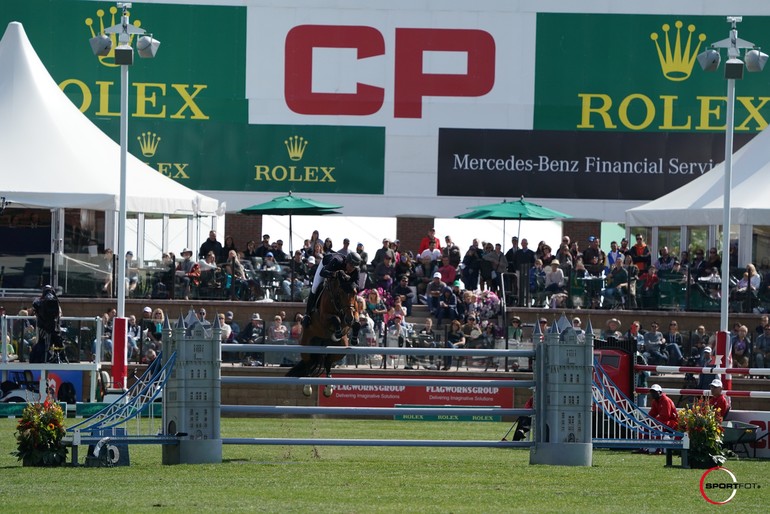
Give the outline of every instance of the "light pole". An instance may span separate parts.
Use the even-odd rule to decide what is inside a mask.
[[[151,58],[155,56],[160,43],[151,36],[145,36],[145,30],[129,23],[131,2],[117,2],[117,8],[122,10],[120,23],[105,29],[104,33],[96,35],[89,41],[94,54],[98,56],[107,56],[112,50],[113,40],[108,34],[116,36],[118,43],[114,50],[114,63],[121,66],[120,123],[120,171],[119,204],[116,262],[117,268],[117,315],[113,323],[113,346],[112,365],[113,384],[115,388],[124,388],[126,384],[127,360],[126,342],[127,336],[127,320],[125,315],[126,267],[125,257],[127,160],[128,124],[128,67],[133,64],[133,48],[131,44],[135,36],[141,35],[137,42],[137,49],[140,57]]]
[[[123,318],[125,314],[126,265],[125,260],[126,206],[126,178],[128,130],[128,67],[133,64],[133,48],[131,44],[135,35],[143,35],[138,39],[137,47],[140,57],[151,58],[155,56],[160,43],[151,36],[145,36],[145,30],[133,25],[129,22],[131,2],[117,2],[118,9],[123,9],[120,23],[104,29],[104,33],[97,35],[90,39],[90,44],[95,55],[100,56],[107,56],[112,50],[113,40],[106,34],[116,34],[118,46],[114,50],[114,62],[121,67],[120,110],[120,180],[118,226],[116,259],[117,265],[117,316]]]
[[[728,38],[712,44],[710,48],[698,55],[698,62],[704,71],[716,71],[721,61],[721,57],[718,48],[726,48],[728,59],[725,64],[725,77],[727,81],[727,103],[725,141],[723,226],[721,284],[722,282],[720,325],[723,332],[729,332],[728,320],[729,304],[729,269],[731,213],[731,190],[735,99],[735,80],[743,78],[744,62],[740,58],[741,49],[752,49],[745,52],[745,68],[750,72],[762,71],[768,58],[767,54],[763,53],[753,43],[738,38],[737,23],[742,21],[742,16],[729,16],[725,19],[731,26]]]

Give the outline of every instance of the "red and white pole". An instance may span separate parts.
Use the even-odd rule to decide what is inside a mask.
[[[126,388],[127,368],[127,323],[128,319],[125,317],[115,317],[113,320],[113,329],[112,333],[113,339],[112,370],[113,388],[118,389],[122,389]]]

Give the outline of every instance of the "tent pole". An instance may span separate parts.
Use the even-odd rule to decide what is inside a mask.
[[[733,146],[735,90],[735,79],[727,79],[727,100],[724,175],[724,192],[722,253],[721,286],[721,303],[720,322],[722,331],[729,332],[729,317],[730,269],[730,250],[731,210],[731,185]]]

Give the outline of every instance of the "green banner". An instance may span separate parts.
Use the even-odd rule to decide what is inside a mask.
[[[726,82],[722,65],[716,73],[703,72],[695,57],[712,44],[728,37],[730,27],[724,16],[584,14],[539,13],[537,17],[537,33],[534,124],[535,130],[560,130],[698,132],[724,131],[726,120]],[[770,117],[768,86],[770,74],[746,72],[736,86],[735,132],[756,133],[765,128]],[[739,36],[762,47],[770,43],[770,17],[747,17],[738,26]],[[723,52],[723,64],[727,57]]]
[[[383,194],[385,128],[272,125],[249,125],[248,102],[245,97],[246,65],[246,7],[134,3],[130,13],[130,22],[152,34],[161,44],[155,59],[141,59],[135,51],[134,63],[129,69],[129,152],[159,171],[186,186],[197,190]],[[119,136],[120,72],[113,55],[95,57],[87,40],[105,28],[119,23],[121,12],[113,2],[38,0],[4,0],[0,5],[0,24],[21,21],[34,48],[51,75],[77,107],[115,141]]]

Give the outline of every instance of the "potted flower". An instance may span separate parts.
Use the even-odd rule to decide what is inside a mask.
[[[690,466],[694,468],[709,468],[722,465],[726,459],[722,448],[723,436],[723,429],[721,425],[721,417],[715,408],[711,406],[705,398],[701,398],[690,407],[684,409],[679,412],[678,421],[679,430],[687,433],[690,439],[689,460]]]
[[[65,434],[65,429],[63,423],[64,416],[61,406],[49,397],[43,403],[37,402],[27,404],[17,425],[15,435],[17,442],[17,451],[12,453],[26,466],[59,466],[66,462],[67,450],[62,441]]]

